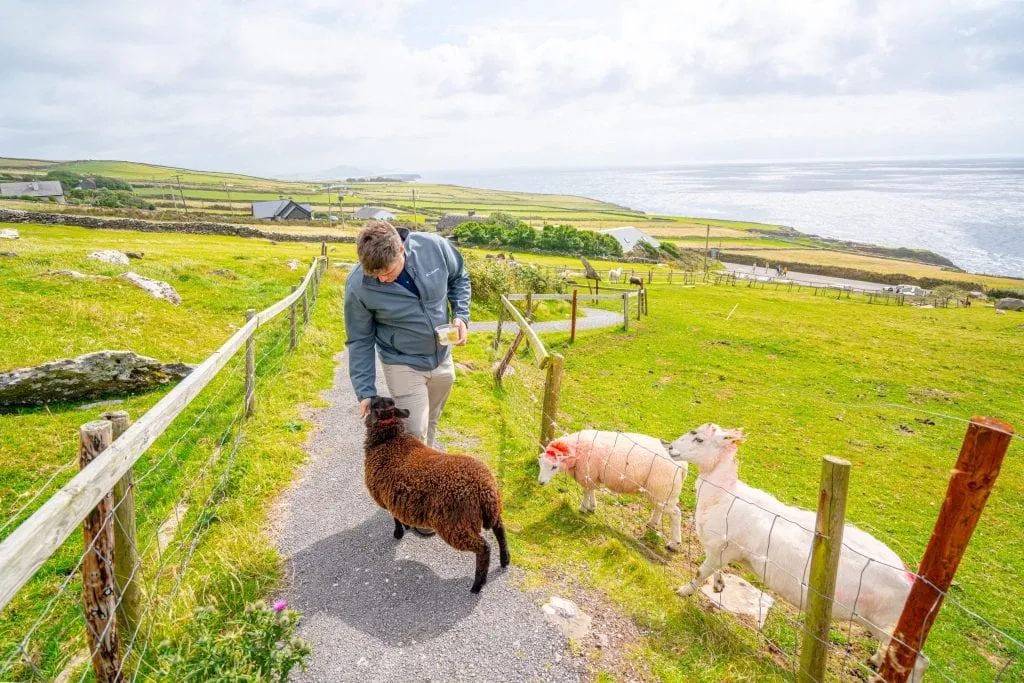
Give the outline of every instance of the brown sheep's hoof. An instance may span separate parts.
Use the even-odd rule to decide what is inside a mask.
[[[399,520],[395,519],[394,518],[395,526],[393,534],[395,539],[400,540],[404,537],[405,527]]]

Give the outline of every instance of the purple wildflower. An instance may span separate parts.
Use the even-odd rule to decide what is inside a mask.
[[[287,607],[287,602],[283,600],[279,600],[273,604],[272,608],[275,612],[279,612],[283,610]]]

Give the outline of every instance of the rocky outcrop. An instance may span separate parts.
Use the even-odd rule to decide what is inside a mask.
[[[996,309],[1003,310],[1010,310],[1019,311],[1024,310],[1024,299],[1012,298],[1008,297],[998,300],[995,305]]]
[[[294,271],[298,270],[299,265],[299,261],[295,259],[292,259],[287,262],[287,266],[290,270]]]
[[[217,269],[209,272],[211,275],[215,275],[233,281],[238,280],[238,276],[233,271],[226,269]]]
[[[100,261],[115,265],[129,265],[129,259],[127,255],[122,252],[115,250],[99,250],[88,255],[86,258]]]
[[[18,231],[13,229],[0,229],[0,239],[19,239],[20,235]]]
[[[155,298],[166,300],[175,305],[180,305],[182,301],[181,297],[171,285],[165,282],[145,277],[133,272],[128,272],[121,275],[120,277],[127,280],[136,286],[144,290]]]
[[[264,238],[282,242],[321,242],[354,243],[354,236],[340,235],[301,233],[295,234],[271,232],[257,228],[223,223],[201,222],[155,221],[130,218],[116,218],[76,215],[7,209],[0,209],[0,222],[13,223],[33,223],[70,225],[94,229],[130,230],[145,232],[163,232]]]
[[[134,251],[129,251],[124,254],[130,259],[144,259],[144,252]]]
[[[192,371],[193,367],[182,363],[164,364],[153,358],[138,355],[130,351],[117,351],[105,350],[73,358],[52,361],[33,368],[26,368],[0,373],[0,411],[18,407],[104,398],[111,395],[121,395],[145,391],[185,377]]]
[[[107,276],[95,275],[82,273],[78,271],[67,269],[61,269],[46,271],[43,275],[52,276],[57,276],[70,277],[74,279],[111,279]]]
[[[0,252],[0,257],[6,257],[15,258],[19,255],[15,252],[10,252],[4,251],[6,252]]]

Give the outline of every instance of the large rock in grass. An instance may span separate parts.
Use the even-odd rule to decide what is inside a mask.
[[[1020,311],[1024,310],[1024,299],[1006,297],[1008,298],[999,299],[995,305],[995,309]]]
[[[104,262],[114,265],[129,265],[129,259],[127,255],[122,252],[115,250],[99,250],[88,255],[87,258]]]
[[[104,398],[111,395],[121,395],[145,391],[185,377],[193,370],[192,366],[180,363],[166,364],[130,351],[117,351],[105,350],[73,358],[52,361],[33,368],[18,369],[0,374],[0,411],[16,407]]]
[[[181,297],[171,285],[165,282],[145,277],[133,272],[128,272],[121,275],[120,277],[127,280],[136,286],[144,290],[155,298],[167,300],[175,305],[180,305],[182,301]]]
[[[53,276],[70,277],[74,279],[111,279],[107,276],[88,274],[82,273],[78,271],[67,269],[45,271],[44,275]]]
[[[0,229],[0,239],[19,239],[20,235],[18,231],[14,229]]]

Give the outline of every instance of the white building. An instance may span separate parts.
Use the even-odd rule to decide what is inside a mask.
[[[660,242],[637,228],[629,226],[601,230],[597,232],[611,236],[618,241],[624,254],[627,254],[637,247],[641,241],[645,241],[656,248],[660,247]]]

